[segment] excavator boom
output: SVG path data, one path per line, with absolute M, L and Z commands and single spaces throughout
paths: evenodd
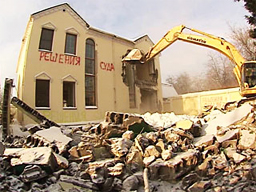
M 183 25 L 180 25 L 173 28 L 165 34 L 163 38 L 161 38 L 145 55 L 137 49 L 135 49 L 130 52 L 123 58 L 122 62 L 130 62 L 137 63 L 135 62 L 145 63 L 153 58 L 172 44 L 178 40 L 210 48 L 215 50 L 223 54 L 229 58 L 235 65 L 233 71 L 236 77 L 241 89 L 241 95 L 247 97 L 256 96 L 256 87 L 254 87 L 256 84 L 256 76 L 252 75 L 251 71 L 255 69 L 256 74 L 256 62 L 254 61 L 247 62 L 239 52 L 234 45 L 230 43 L 224 39 L 201 31 L 196 29 L 189 28 Z M 194 33 L 188 34 L 183 32 L 185 28 L 186 29 L 191 31 Z M 252 83 L 254 80 L 255 77 L 255 83 Z

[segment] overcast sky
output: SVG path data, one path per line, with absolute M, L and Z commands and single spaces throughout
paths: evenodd
M 199 30 L 222 37 L 229 41 L 230 30 L 228 26 L 243 27 L 248 27 L 245 17 L 248 13 L 244 7 L 242 2 L 234 2 L 234 0 L 127 0 L 68 0 L 64 1 L 58 0 L 0 0 L 0 70 L 0 83 L 3 87 L 5 78 L 14 78 L 16 81 L 16 67 L 22 40 L 28 20 L 31 14 L 55 5 L 67 2 L 88 23 L 93 27 L 132 40 L 146 34 L 151 38 L 154 43 L 161 39 L 163 35 L 173 27 L 179 25 L 183 24 L 191 28 L 199 29 Z M 205 66 L 209 59 L 208 54 L 211 50 L 198 46 L 181 42 L 176 42 L 162 52 L 160 57 L 162 82 L 170 75 L 177 75 L 183 72 L 188 72 L 194 74 L 198 74 L 202 73 Z

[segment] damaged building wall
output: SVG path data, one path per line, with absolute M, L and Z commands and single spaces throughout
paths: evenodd
M 17 69 L 18 80 L 17 84 L 18 88 L 18 97 L 32 107 L 39 111 L 48 118 L 58 123 L 67 122 L 77 122 L 95 120 L 100 120 L 107 110 L 141 113 L 141 90 L 136 85 L 135 92 L 136 107 L 131 108 L 129 104 L 129 89 L 123 82 L 121 74 L 122 72 L 122 57 L 128 49 L 138 48 L 147 51 L 153 44 L 148 37 L 132 41 L 117 36 L 94 28 L 92 27 L 66 3 L 64 3 L 38 12 L 31 15 L 26 31 L 24 36 Z M 161 101 L 161 92 L 160 81 L 158 79 L 156 87 L 156 107 Z M 17 120 L 23 124 L 34 123 L 30 119 L 20 112 Z M 45 46 L 43 38 L 46 38 L 45 42 L 50 39 L 51 45 Z M 155 64 L 159 70 L 159 60 Z
M 197 114 L 201 113 L 204 108 L 204 106 L 211 105 L 220 108 L 224 107 L 224 106 L 227 102 L 236 101 L 240 100 L 242 98 L 240 94 L 239 93 L 239 88 L 231 88 L 229 89 L 217 90 L 213 91 L 209 91 L 193 93 L 186 94 L 167 98 L 164 99 L 164 112 L 173 112 L 176 114 L 199 115 Z
M 122 73 L 124 83 L 129 87 L 130 103 L 130 107 L 134 108 L 139 107 L 141 113 L 150 112 L 157 112 L 155 111 L 161 112 L 163 107 L 162 96 L 161 76 L 159 75 L 160 69 L 159 56 L 157 56 L 146 63 L 142 63 L 132 62 L 131 63 L 125 62 L 123 64 L 123 75 Z M 136 47 L 140 50 L 145 53 L 149 51 L 149 47 L 153 47 L 153 43 L 147 35 L 146 35 L 136 40 Z M 140 102 L 136 104 L 135 95 L 133 94 L 139 94 L 134 90 L 139 90 Z

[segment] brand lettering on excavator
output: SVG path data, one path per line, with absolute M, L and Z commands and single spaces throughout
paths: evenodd
M 205 45 L 206 41 L 202 39 L 201 39 L 188 36 L 187 39 L 189 40 L 196 41 L 200 43 L 204 43 Z

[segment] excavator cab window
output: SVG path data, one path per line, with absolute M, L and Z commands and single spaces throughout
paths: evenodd
M 249 88 L 256 86 L 256 63 L 246 63 L 243 65 L 244 69 L 243 71 L 244 75 L 243 73 L 244 77 L 244 82 L 248 84 Z

